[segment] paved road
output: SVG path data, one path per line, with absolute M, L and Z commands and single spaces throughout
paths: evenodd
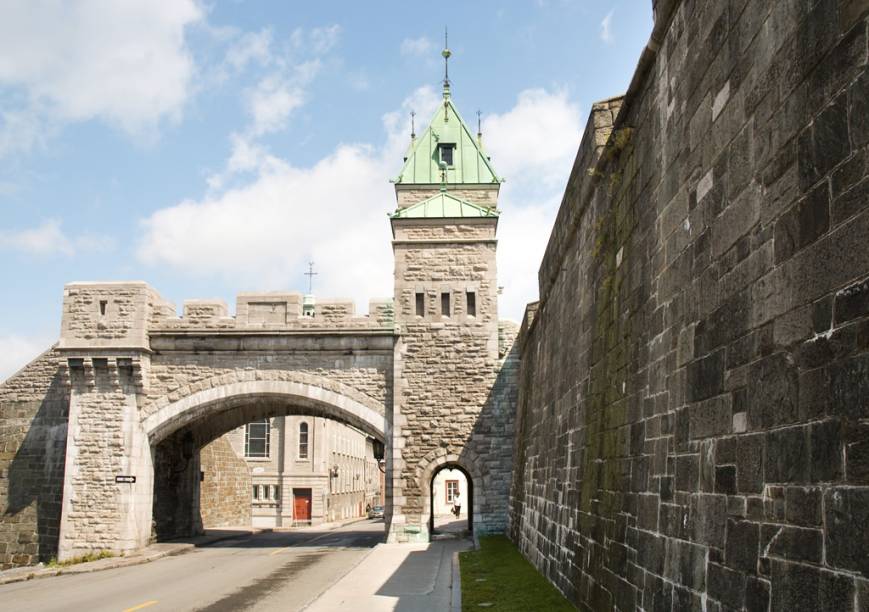
M 192 610 L 227 612 L 255 607 L 257 611 L 291 611 L 300 609 L 353 568 L 378 543 L 384 540 L 383 521 L 363 521 L 330 531 L 271 532 L 219 542 L 183 555 L 161 559 L 147 564 L 86 574 L 59 576 L 0 586 L 0 609 L 13 611 L 144 611 L 148 612 Z

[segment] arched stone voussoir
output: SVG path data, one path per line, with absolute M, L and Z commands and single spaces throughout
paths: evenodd
M 364 402 L 340 393 L 309 382 L 273 380 L 250 380 L 211 387 L 194 393 L 163 406 L 142 420 L 142 427 L 152 445 L 189 423 L 215 415 L 237 404 L 249 401 L 266 400 L 278 403 L 295 404 L 315 413 L 345 421 L 381 439 L 385 439 L 385 421 L 382 407 L 373 400 Z
M 481 468 L 484 464 L 473 450 L 465 448 L 459 454 L 451 453 L 444 447 L 427 453 L 419 462 L 414 470 L 420 490 L 427 491 L 432 477 L 436 471 L 445 466 L 454 465 L 460 467 L 470 475 L 477 487 L 484 487 L 486 480 L 486 475 Z

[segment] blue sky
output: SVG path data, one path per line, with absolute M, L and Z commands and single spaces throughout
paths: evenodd
M 318 272 L 315 294 L 354 298 L 364 313 L 368 297 L 391 296 L 392 261 L 386 213 L 395 206 L 389 179 L 397 174 L 408 139 L 410 110 L 416 110 L 418 127 L 427 121 L 441 92 L 443 26 L 449 25 L 453 97 L 465 119 L 475 127 L 477 110 L 482 110 L 484 142 L 497 171 L 508 179 L 502 190 L 499 253 L 502 317 L 519 319 L 524 303 L 536 299 L 536 273 L 592 101 L 624 92 L 652 28 L 651 1 L 542 0 L 525 2 L 197 2 L 19 0 L 0 5 L 0 264 L 3 271 L 0 307 L 0 381 L 49 346 L 58 336 L 63 285 L 74 280 L 146 280 L 180 309 L 184 299 L 221 297 L 234 309 L 235 293 L 250 290 L 304 290 L 306 261 L 314 259 Z

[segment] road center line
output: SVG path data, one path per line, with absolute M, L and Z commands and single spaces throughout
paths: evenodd
M 132 612 L 143 609 L 149 607 L 158 603 L 158 600 L 150 600 L 137 605 L 123 610 L 123 612 Z

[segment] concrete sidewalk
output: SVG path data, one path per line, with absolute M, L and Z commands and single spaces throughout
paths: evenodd
M 368 612 L 393 611 L 448 612 L 451 608 L 451 599 L 454 586 L 453 581 L 452 560 L 455 552 L 472 548 L 470 540 L 442 540 L 424 544 L 380 544 L 357 566 L 305 608 L 306 612 L 364 611 Z

